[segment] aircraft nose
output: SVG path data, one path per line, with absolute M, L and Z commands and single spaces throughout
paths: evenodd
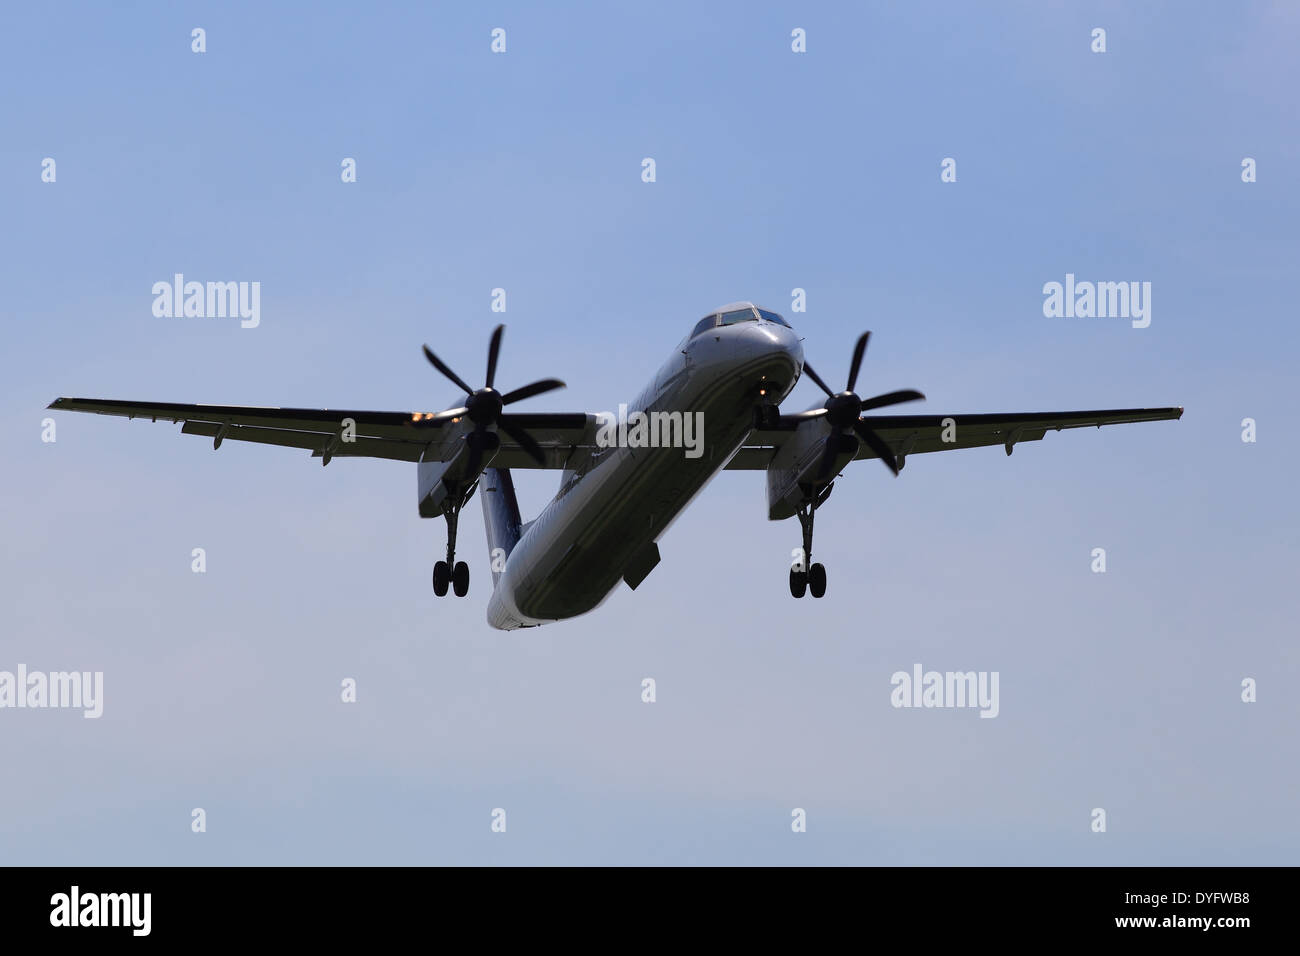
M 765 322 L 748 327 L 744 332 L 751 349 L 768 354 L 776 353 L 788 359 L 793 371 L 801 370 L 804 362 L 802 342 L 793 329 L 770 322 Z
M 748 363 L 760 359 L 762 375 L 772 386 L 765 394 L 769 403 L 778 404 L 787 395 L 802 372 L 804 360 L 802 343 L 798 335 L 790 328 L 775 323 L 766 322 L 747 325 L 742 334 L 744 344 L 738 351 Z
M 804 363 L 804 355 L 801 338 L 792 328 L 776 326 L 775 328 L 778 333 L 780 347 L 791 359 L 797 370 L 801 371 Z

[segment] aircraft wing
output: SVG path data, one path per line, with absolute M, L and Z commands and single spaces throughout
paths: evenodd
M 1040 440 L 1050 430 L 1176 419 L 1181 418 L 1183 407 L 993 414 L 945 415 L 890 415 L 862 416 L 861 421 L 866 424 L 887 444 L 896 456 L 1001 444 L 1009 455 L 1016 443 Z M 794 428 L 784 429 L 756 429 L 726 468 L 764 470 L 778 449 L 794 432 Z M 863 441 L 854 460 L 879 457 Z
M 433 413 L 289 408 L 163 403 L 59 397 L 47 407 L 51 409 L 182 423 L 182 433 L 212 438 L 215 446 L 228 439 L 312 450 L 313 457 L 366 457 L 410 461 L 446 460 L 457 450 L 463 438 L 463 427 L 450 421 L 432 423 L 425 420 Z M 511 419 L 524 427 L 542 447 L 547 457 L 546 467 L 560 468 L 576 444 L 581 446 L 595 417 L 580 413 L 511 413 Z M 508 435 L 500 433 L 502 445 L 492 463 L 494 467 L 539 467 Z M 353 441 L 341 440 L 346 421 L 354 422 Z
M 182 432 L 214 439 L 214 448 L 226 439 L 306 449 L 315 457 L 366 457 L 408 461 L 446 461 L 456 453 L 463 441 L 464 427 L 448 421 L 432 423 L 426 420 L 431 413 L 165 403 L 59 397 L 47 407 L 53 409 L 182 423 Z M 1182 409 L 1168 408 L 1032 413 L 956 415 L 863 416 L 863 420 L 899 455 L 1001 444 L 1009 450 L 1019 442 L 1041 440 L 1048 430 L 1181 418 Z M 562 469 L 574 451 L 594 446 L 595 415 L 585 413 L 512 413 L 511 418 L 527 429 L 543 450 L 546 460 L 541 466 L 501 431 L 501 446 L 491 464 L 498 468 Z M 779 447 L 795 433 L 790 429 L 755 429 L 726 468 L 764 470 Z M 354 422 L 354 442 L 339 440 L 346 421 Z M 864 442 L 855 458 L 877 457 Z

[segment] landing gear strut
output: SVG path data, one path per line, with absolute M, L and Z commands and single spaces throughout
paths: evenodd
M 443 514 L 447 522 L 448 533 L 446 555 L 446 560 L 435 562 L 432 579 L 434 594 L 440 597 L 447 594 L 449 583 L 456 596 L 461 597 L 467 595 L 469 583 L 469 569 L 466 562 L 455 562 L 455 549 L 460 505 Z
M 815 599 L 823 597 L 826 589 L 826 572 L 824 566 L 819 563 L 809 564 L 811 560 L 815 510 L 829 497 L 833 485 L 828 484 L 818 494 L 812 494 L 811 489 L 797 513 L 802 529 L 802 561 L 796 562 L 790 569 L 789 585 L 792 596 L 800 599 L 809 591 Z

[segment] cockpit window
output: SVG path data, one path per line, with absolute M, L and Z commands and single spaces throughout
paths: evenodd
M 692 338 L 716 326 L 717 314 L 706 317 L 698 322 L 691 334 Z
M 786 321 L 778 314 L 762 309 L 758 309 L 759 313 L 762 318 L 788 328 L 790 327 Z
M 719 324 L 725 326 L 747 321 L 757 321 L 757 317 L 751 308 L 742 309 L 723 313 Z

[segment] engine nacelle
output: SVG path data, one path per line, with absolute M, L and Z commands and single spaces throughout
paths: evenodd
M 793 516 L 806 501 L 811 487 L 819 479 L 819 472 L 828 441 L 837 444 L 837 455 L 829 473 L 820 477 L 822 483 L 829 481 L 853 458 L 858 449 L 857 437 L 834 431 L 821 419 L 802 423 L 791 438 L 783 444 L 769 465 L 766 473 L 769 520 L 780 520 Z
M 455 503 L 451 499 L 465 494 L 490 464 L 501 442 L 495 432 L 487 431 L 479 439 L 473 431 L 465 435 L 463 440 L 457 439 L 458 447 L 454 455 L 446 461 L 420 461 L 418 465 L 418 509 L 421 517 L 435 517 L 445 512 Z M 468 470 L 470 463 L 470 443 L 481 439 L 484 448 L 477 474 L 469 475 Z
M 462 449 L 461 453 L 447 462 L 436 461 L 422 461 L 418 463 L 418 499 L 419 513 L 421 517 L 435 517 L 443 513 L 443 506 L 450 494 L 448 484 L 442 480 L 453 470 L 464 465 L 458 459 L 466 458 L 466 452 Z

